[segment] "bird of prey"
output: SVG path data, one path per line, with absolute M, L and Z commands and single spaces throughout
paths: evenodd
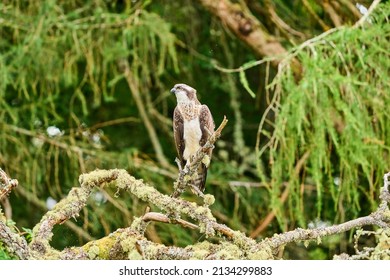
M 212 115 L 209 109 L 206 105 L 203 105 L 198 101 L 195 89 L 185 84 L 176 84 L 170 91 L 175 94 L 177 101 L 177 105 L 174 111 L 173 120 L 173 126 L 174 138 L 179 159 L 183 168 L 186 165 L 196 153 L 207 141 L 211 133 L 214 132 L 215 127 Z M 208 164 L 202 162 L 197 171 L 197 176 L 191 183 L 203 192 L 205 188 L 205 184 L 207 175 Z M 210 148 L 208 155 L 210 160 L 211 158 L 212 150 Z

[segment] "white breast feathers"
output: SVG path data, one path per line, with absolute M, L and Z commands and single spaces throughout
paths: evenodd
M 184 130 L 183 134 L 185 143 L 185 148 L 183 153 L 183 157 L 186 161 L 187 160 L 193 155 L 197 152 L 200 147 L 199 143 L 202 135 L 202 132 L 200 126 L 199 117 L 195 117 L 194 119 L 190 120 L 184 120 L 183 128 Z

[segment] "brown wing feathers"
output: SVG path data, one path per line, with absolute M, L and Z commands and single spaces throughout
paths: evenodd
M 215 126 L 213 118 L 209 109 L 206 105 L 202 105 L 199 118 L 200 122 L 200 126 L 202 133 L 202 137 L 200 141 L 200 146 L 204 146 L 207 141 L 210 135 L 210 133 L 214 133 Z M 200 190 L 203 192 L 205 188 L 205 185 L 207 177 L 207 172 L 208 166 L 202 163 L 199 167 L 198 172 L 198 176 L 197 180 L 200 181 L 198 185 Z M 213 149 L 210 149 L 208 154 L 211 160 L 212 150 Z
M 183 125 L 184 121 L 179 109 L 176 107 L 174 111 L 173 122 L 174 137 L 176 148 L 178 155 L 179 159 L 181 162 L 182 167 L 184 167 L 185 161 L 184 163 L 183 154 L 185 148 L 185 144 L 183 135 L 184 131 Z
M 215 126 L 213 118 L 209 109 L 206 105 L 202 105 L 199 118 L 200 122 L 200 126 L 202 133 L 202 137 L 200 141 L 200 145 L 203 146 L 207 141 L 210 135 L 210 133 L 214 133 Z

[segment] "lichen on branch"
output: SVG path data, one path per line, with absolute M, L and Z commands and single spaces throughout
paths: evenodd
M 338 234 L 367 225 L 375 225 L 387 230 L 390 225 L 390 217 L 389 204 L 390 200 L 389 187 L 390 173 L 385 174 L 383 187 L 381 188 L 380 205 L 377 210 L 368 216 L 349 221 L 342 224 L 313 229 L 297 229 L 257 241 L 248 237 L 244 233 L 237 231 L 217 222 L 211 211 L 208 207 L 160 193 L 152 186 L 130 175 L 127 171 L 118 169 L 110 170 L 97 170 L 81 175 L 79 179 L 80 187 L 75 187 L 70 191 L 68 196 L 58 203 L 51 211 L 47 212 L 33 230 L 32 242 L 28 245 L 20 235 L 14 232 L 1 219 L 0 224 L 0 238 L 9 253 L 21 259 L 274 259 L 279 249 L 291 242 L 317 241 L 326 236 Z M 119 229 L 105 237 L 90 242 L 80 247 L 67 248 L 61 251 L 53 249 L 50 245 L 50 241 L 53 235 L 52 230 L 55 225 L 77 216 L 84 206 L 94 187 L 116 187 L 119 192 L 124 191 L 159 208 L 164 213 L 147 213 L 142 217 L 136 218 L 131 226 L 127 228 Z M 206 237 L 222 237 L 217 244 L 212 244 L 208 241 L 198 242 L 184 248 L 155 243 L 148 240 L 144 235 L 144 229 L 151 221 L 156 222 L 173 223 L 206 233 Z M 185 221 L 184 217 L 190 217 L 194 222 L 190 223 Z

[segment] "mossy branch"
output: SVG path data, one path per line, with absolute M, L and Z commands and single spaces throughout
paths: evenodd
M 28 247 L 26 240 L 18 234 L 12 231 L 10 227 L 9 227 L 0 219 L 0 240 L 3 244 L 8 252 L 8 253 L 13 254 L 19 258 L 20 259 L 28 259 L 31 257 L 29 248 Z M 2 216 L 1 211 L 0 213 L 0 217 Z
M 376 225 L 382 228 L 390 228 L 390 216 L 389 205 L 390 201 L 389 184 L 390 173 L 385 174 L 380 197 L 381 202 L 379 208 L 369 216 L 363 217 L 338 225 L 314 229 L 298 229 L 271 237 L 258 242 L 244 235 L 245 234 L 218 223 L 207 206 L 200 206 L 195 203 L 162 194 L 153 187 L 133 177 L 124 170 L 114 169 L 112 170 L 98 170 L 79 176 L 80 186 L 71 190 L 68 196 L 57 204 L 51 211 L 47 212 L 33 230 L 32 242 L 28 246 L 25 240 L 0 221 L 0 239 L 5 244 L 7 251 L 21 259 L 207 259 L 273 259 L 278 250 L 288 243 L 313 240 L 319 241 L 323 237 L 341 233 L 357 227 L 368 225 Z M 119 229 L 113 233 L 96 241 L 92 241 L 78 248 L 67 248 L 62 251 L 58 251 L 52 248 L 49 243 L 53 235 L 52 230 L 54 226 L 79 215 L 93 189 L 101 186 L 115 186 L 119 191 L 124 190 L 145 201 L 159 208 L 167 214 L 148 212 L 143 217 L 135 219 L 130 228 Z M 182 248 L 155 243 L 147 240 L 143 234 L 149 221 L 155 221 L 167 223 L 177 223 L 205 233 L 207 237 L 221 235 L 228 239 L 222 239 L 219 244 L 211 244 L 207 241 Z M 199 225 L 187 222 L 179 217 L 182 215 L 189 217 Z
M 30 252 L 28 248 L 26 240 L 13 230 L 7 224 L 6 218 L 3 213 L 0 207 L 0 246 L 2 242 L 8 252 L 15 255 L 21 259 L 28 259 L 30 256 Z M 15 179 L 11 179 L 0 167 L 0 200 L 6 197 L 12 190 L 18 186 L 18 181 Z

